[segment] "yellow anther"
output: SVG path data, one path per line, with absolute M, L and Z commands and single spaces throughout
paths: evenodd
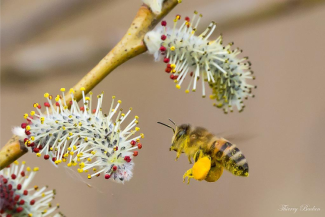
M 81 91 L 85 91 L 85 88 L 83 87 L 80 88 Z
M 68 163 L 67 166 L 70 167 L 73 165 L 70 163 Z
M 88 179 L 91 179 L 91 175 L 89 173 L 88 175 Z
M 26 162 L 24 161 L 22 162 L 23 166 Z
M 55 99 L 55 100 L 57 103 L 60 99 L 61 98 L 57 96 Z
M 74 89 L 72 87 L 69 91 L 69 93 L 75 93 Z
M 90 101 L 90 97 L 85 97 L 86 102 L 87 101 Z
M 39 171 L 39 169 L 40 168 L 36 167 L 32 170 L 36 172 L 37 171 Z
M 138 120 L 140 118 L 137 116 L 135 116 L 135 119 Z
M 85 136 L 84 141 L 86 141 L 87 143 L 88 139 L 87 136 L 86 138 Z
M 51 147 L 50 150 L 53 151 L 53 147 Z
M 71 150 L 70 155 L 74 155 L 74 152 L 72 151 Z
M 171 64 L 170 66 L 172 69 L 176 68 L 176 65 L 175 64 Z
M 80 162 L 81 161 L 80 158 L 77 158 L 77 161 Z
M 77 124 L 80 126 L 82 126 L 82 123 L 80 122 Z
M 14 161 L 14 164 L 17 165 L 20 163 L 18 161 Z
M 35 115 L 35 111 L 31 111 L 30 114 L 32 116 L 34 116 Z
M 41 157 L 41 154 L 39 153 L 36 154 L 37 157 Z
M 91 160 L 91 158 L 88 158 L 87 161 L 90 162 Z
M 136 127 L 135 130 L 138 131 L 141 129 L 138 127 Z
M 169 48 L 171 49 L 169 50 L 174 51 L 175 50 L 175 46 L 173 46 Z
M 66 127 L 64 126 L 62 126 L 62 130 L 66 130 Z
M 118 103 L 121 104 L 123 102 L 120 100 L 118 100 Z
M 61 88 L 60 91 L 64 92 L 65 90 L 65 88 Z
M 177 84 L 179 82 L 177 80 L 173 80 L 175 81 L 173 82 Z
M 45 197 L 45 194 L 43 192 L 41 196 L 44 197 Z
M 26 129 L 28 132 L 31 128 L 28 124 L 25 129 Z
M 38 103 L 34 103 L 33 106 L 35 109 L 38 105 Z
M 180 89 L 181 87 L 178 83 L 176 86 L 177 89 Z
M 78 148 L 74 145 L 73 148 L 75 150 Z
M 135 123 L 138 124 L 139 122 L 140 121 L 136 120 Z
M 26 112 L 24 115 L 24 119 L 27 119 L 28 118 L 28 114 Z
M 34 187 L 34 190 L 38 190 L 38 186 L 36 184 Z
M 138 142 L 140 142 L 140 139 L 138 138 L 135 140 Z
M 70 154 L 66 153 L 62 156 L 65 158 L 69 156 L 68 155 Z
M 49 93 L 45 93 L 44 96 L 46 98 L 48 98 L 49 97 Z
M 115 99 L 115 96 L 112 96 L 112 99 Z
M 94 155 L 97 153 L 95 151 L 91 151 L 91 154 Z
M 82 162 L 79 164 L 80 168 L 84 168 L 85 165 L 84 162 Z
M 36 137 L 32 136 L 29 138 L 33 141 L 36 139 L 34 138 Z
M 142 133 L 140 134 L 141 138 L 144 138 L 144 134 Z
M 66 162 L 66 159 L 64 158 L 61 160 L 64 162 Z
M 32 168 L 28 167 L 25 169 L 29 172 L 32 170 L 30 169 Z
M 121 116 L 124 117 L 125 115 L 126 114 L 122 113 Z

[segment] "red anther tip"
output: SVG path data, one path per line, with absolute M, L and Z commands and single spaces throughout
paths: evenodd
M 12 179 L 16 179 L 17 176 L 14 174 L 12 174 L 11 177 Z
M 28 135 L 32 134 L 31 133 L 30 131 L 25 130 L 25 134 Z
M 162 52 L 166 51 L 166 49 L 163 45 L 162 47 L 161 45 L 160 50 Z
M 26 123 L 22 123 L 21 126 L 21 128 L 25 129 L 28 124 Z
M 47 102 L 45 102 L 44 105 L 46 107 L 50 107 L 50 104 Z
M 173 78 L 173 80 L 176 80 L 178 77 L 176 74 Z
M 112 170 L 113 168 L 113 171 L 115 171 L 117 170 L 117 166 L 113 166 Z
M 17 187 L 18 190 L 20 190 L 22 186 L 21 184 L 18 184 Z
M 28 191 L 26 190 L 25 189 L 23 193 L 25 196 L 28 195 Z
M 8 190 L 12 190 L 12 185 L 10 183 L 8 186 Z
M 40 109 L 41 109 L 41 105 L 38 105 L 37 108 Z
M 173 80 L 175 76 L 172 74 L 170 75 L 170 79 L 172 79 Z
M 27 140 L 28 142 L 28 138 L 25 138 L 24 140 L 24 144 Z
M 56 157 L 53 157 L 52 160 L 54 163 L 56 161 Z
M 80 110 L 83 111 L 84 111 L 84 107 L 80 107 Z
M 32 150 L 36 153 L 40 152 L 39 151 L 39 148 L 35 148 Z
M 130 161 L 131 163 L 131 159 L 130 156 L 126 156 L 125 155 L 124 160 L 129 163 Z
M 166 26 L 167 24 L 167 23 L 164 19 L 161 23 L 162 26 Z
M 136 143 L 133 139 L 130 143 L 133 147 Z
M 24 200 L 20 200 L 19 204 L 22 205 L 24 205 L 25 201 Z
M 169 62 L 169 58 L 164 58 L 164 62 L 167 63 Z
M 60 107 L 58 106 L 60 106 L 59 102 L 56 102 L 56 106 Z
M 15 195 L 14 200 L 17 201 L 19 200 L 20 196 L 21 195 Z
M 21 173 L 22 178 L 23 177 L 25 176 L 25 172 L 23 170 Z
M 105 179 L 109 179 L 110 177 L 110 175 L 109 174 L 105 174 Z
M 171 68 L 167 67 L 165 70 L 166 73 L 170 73 L 171 72 Z
M 96 109 L 94 109 L 93 108 L 92 113 L 96 113 Z
M 17 213 L 19 213 L 23 211 L 23 207 L 18 207 L 16 210 Z
M 138 149 L 141 149 L 142 148 L 142 144 L 140 142 L 138 145 Z
M 70 105 L 74 104 L 72 103 L 74 102 L 70 101 Z
M 34 205 L 35 204 L 35 200 L 31 200 L 30 203 L 30 205 Z
M 50 156 L 48 155 L 44 155 L 44 159 L 47 160 L 48 160 Z
M 133 154 L 133 156 L 137 156 L 138 155 L 138 151 L 134 151 Z
M 192 73 L 191 71 L 190 76 L 193 76 L 193 72 Z
M 167 36 L 166 35 L 162 35 L 161 38 L 161 40 L 166 40 Z
M 190 18 L 189 17 L 185 17 L 185 20 L 189 22 L 190 20 Z
M 171 64 L 168 63 L 167 66 L 169 68 L 171 68 Z
M 6 185 L 8 181 L 5 177 L 3 180 L 4 185 L 5 183 Z

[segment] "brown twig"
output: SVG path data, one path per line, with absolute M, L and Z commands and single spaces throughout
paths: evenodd
M 178 4 L 178 0 L 167 0 L 163 6 L 162 12 L 158 15 L 152 13 L 150 9 L 145 5 L 141 6 L 136 16 L 126 34 L 116 46 L 88 73 L 72 88 L 78 90 L 84 86 L 86 94 L 91 90 L 99 83 L 111 72 L 117 67 L 128 60 L 146 51 L 147 49 L 143 42 L 144 37 L 146 33 L 154 28 L 158 22 Z M 18 137 L 13 136 L 5 146 L 0 151 L 0 170 L 2 169 L 20 157 L 27 152 L 27 148 L 25 146 L 21 146 Z M 78 102 L 82 96 L 81 91 L 77 91 L 74 96 Z M 71 100 L 71 95 L 67 94 L 65 98 L 68 105 Z

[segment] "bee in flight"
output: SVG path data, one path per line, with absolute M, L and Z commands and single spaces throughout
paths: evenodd
M 200 181 L 205 180 L 209 182 L 216 182 L 221 176 L 224 168 L 237 176 L 242 176 L 246 177 L 249 175 L 248 170 L 249 170 L 247 161 L 245 157 L 242 153 L 236 146 L 225 139 L 217 137 L 209 132 L 205 128 L 199 127 L 192 128 L 189 124 L 183 124 L 179 126 L 176 126 L 175 122 L 169 119 L 176 128 L 174 128 L 166 124 L 159 122 L 158 123 L 172 129 L 174 134 L 172 140 L 172 144 L 169 151 L 173 150 L 177 152 L 177 161 L 181 153 L 185 153 L 188 157 L 189 161 L 191 165 L 193 158 L 194 162 L 193 167 L 186 172 L 183 177 L 183 181 L 184 183 L 187 176 L 188 180 L 188 185 L 191 178 L 193 178 Z

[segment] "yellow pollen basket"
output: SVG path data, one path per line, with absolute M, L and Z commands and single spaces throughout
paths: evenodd
M 193 173 L 193 175 L 194 179 L 199 180 L 199 181 L 204 180 L 208 173 L 211 167 L 211 161 L 209 157 L 205 157 L 201 158 L 194 164 L 192 169 Z

